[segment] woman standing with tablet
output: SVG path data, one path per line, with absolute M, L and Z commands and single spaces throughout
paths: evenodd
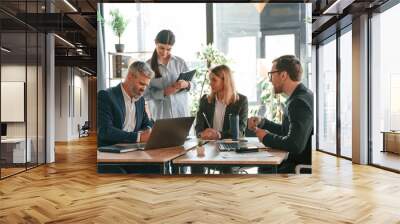
M 185 62 L 182 58 L 172 55 L 171 50 L 175 42 L 175 36 L 171 30 L 161 30 L 157 35 L 155 39 L 155 44 L 156 46 L 152 56 L 147 62 L 151 67 L 155 74 L 155 76 L 151 81 L 149 86 L 146 91 L 145 96 L 146 100 L 148 100 L 151 115 L 154 120 L 166 118 L 187 117 L 190 113 L 188 98 L 189 96 L 188 91 L 192 88 L 192 83 L 184 80 L 177 81 L 180 73 L 185 72 L 189 70 Z

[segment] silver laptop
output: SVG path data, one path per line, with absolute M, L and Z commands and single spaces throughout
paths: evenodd
M 134 148 L 140 150 L 144 150 L 164 148 L 179 146 L 183 145 L 186 140 L 195 117 L 182 117 L 180 118 L 160 119 L 156 121 L 152 129 L 149 139 L 147 143 L 120 144 L 116 144 L 120 147 L 129 148 L 131 149 Z

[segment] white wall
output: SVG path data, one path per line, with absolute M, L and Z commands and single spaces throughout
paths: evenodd
M 82 77 L 83 73 L 76 69 L 71 67 L 56 67 L 55 72 L 56 87 L 55 96 L 55 141 L 67 141 L 79 138 L 78 128 L 78 124 L 83 125 L 88 119 L 88 77 Z
M 56 67 L 55 70 L 55 141 L 66 141 L 68 138 L 68 127 L 67 123 L 69 114 L 68 113 L 68 102 L 69 98 L 68 93 L 69 80 L 68 71 L 69 71 L 67 67 Z
M 73 137 L 73 138 L 77 138 L 79 133 L 77 128 L 78 124 L 83 125 L 85 121 L 88 121 L 88 80 L 87 76 L 85 77 L 80 76 L 75 73 L 79 70 L 75 70 L 74 81 L 74 93 L 73 91 L 74 96 L 73 97 L 74 101 L 73 105 L 72 103 L 70 104 L 75 106 L 71 109 L 72 113 L 71 127 L 72 127 L 71 133 Z

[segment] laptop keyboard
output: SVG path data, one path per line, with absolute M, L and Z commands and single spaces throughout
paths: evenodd
M 223 152 L 230 151 L 235 151 L 240 148 L 239 143 L 219 143 L 219 150 Z

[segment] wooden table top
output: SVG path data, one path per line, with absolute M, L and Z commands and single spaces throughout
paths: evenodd
M 158 149 L 145 150 L 141 150 L 123 153 L 111 153 L 101 152 L 97 151 L 97 162 L 100 163 L 162 163 L 167 162 L 184 154 L 189 150 L 193 148 L 197 145 L 197 139 L 192 139 L 187 141 L 186 141 L 184 145 L 182 146 L 166 148 Z
M 281 150 L 268 148 L 266 149 L 261 149 L 259 153 L 246 153 L 226 152 L 220 152 L 216 142 L 210 142 L 202 147 L 204 147 L 204 156 L 198 156 L 196 147 L 192 149 L 185 154 L 183 154 L 179 157 L 173 160 L 173 164 L 195 164 L 199 165 L 203 164 L 208 165 L 208 164 L 221 165 L 227 164 L 246 165 L 278 165 L 282 163 L 282 161 L 286 159 L 289 153 Z M 245 138 L 249 140 L 249 143 L 258 142 L 258 139 L 254 138 Z M 268 157 L 264 151 L 269 152 L 272 156 Z

